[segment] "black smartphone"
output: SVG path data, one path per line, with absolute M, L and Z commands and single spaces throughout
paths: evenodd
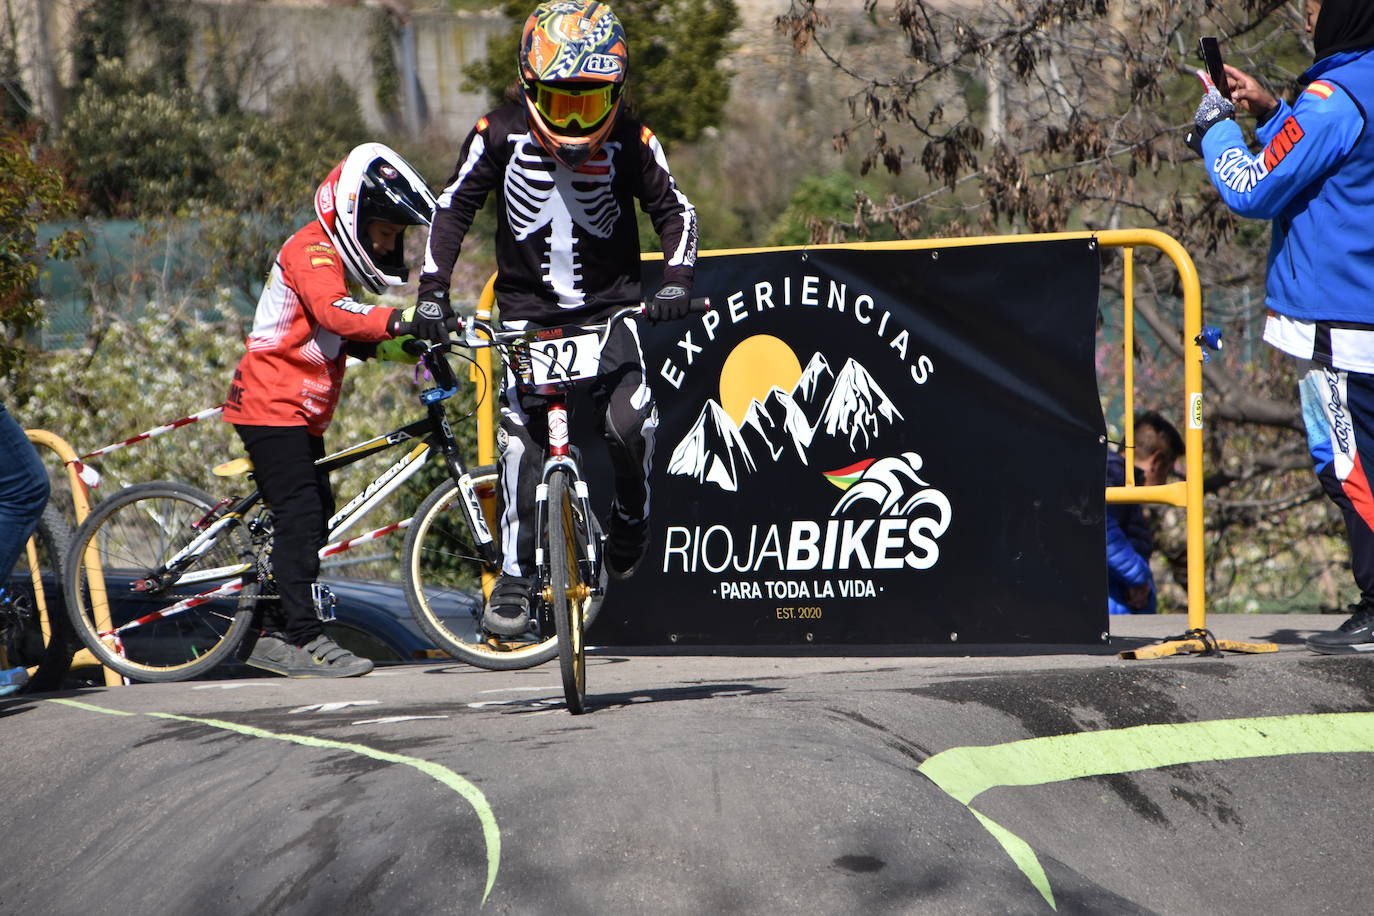
M 1216 37 L 1200 37 L 1198 44 L 1199 54 L 1203 60 L 1209 74 L 1219 93 L 1225 98 L 1229 99 L 1231 95 L 1227 78 L 1223 65 L 1223 60 Z

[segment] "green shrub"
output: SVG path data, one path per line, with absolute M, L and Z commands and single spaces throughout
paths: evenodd
M 26 351 L 22 340 L 26 332 L 41 322 L 45 306 L 37 294 L 37 283 L 43 258 L 69 258 L 79 254 L 82 243 L 80 234 L 70 230 L 59 235 L 40 251 L 37 244 L 37 229 L 40 221 L 57 219 L 75 210 L 75 201 L 66 188 L 60 171 L 53 166 L 36 161 L 31 153 L 32 133 L 0 124 L 0 172 L 5 178 L 0 184 L 0 377 L 8 378 L 21 370 Z

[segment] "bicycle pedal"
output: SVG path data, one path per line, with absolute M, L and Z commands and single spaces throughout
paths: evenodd
M 336 620 L 336 614 L 337 598 L 334 592 L 326 585 L 317 582 L 312 584 L 311 591 L 317 617 L 324 622 L 332 622 Z

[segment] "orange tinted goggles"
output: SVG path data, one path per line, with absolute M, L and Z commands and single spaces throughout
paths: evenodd
M 567 127 L 574 123 L 584 128 L 593 127 L 606 117 L 614 104 L 613 85 L 609 84 L 587 89 L 573 89 L 557 88 L 544 84 L 535 84 L 535 104 L 541 115 L 550 123 L 559 127 Z

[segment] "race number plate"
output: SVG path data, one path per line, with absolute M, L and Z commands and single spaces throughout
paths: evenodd
M 572 331 L 562 336 L 534 340 L 529 343 L 529 384 L 538 385 L 559 384 L 594 377 L 598 374 L 601 346 L 598 333 L 593 331 L 583 332 Z

